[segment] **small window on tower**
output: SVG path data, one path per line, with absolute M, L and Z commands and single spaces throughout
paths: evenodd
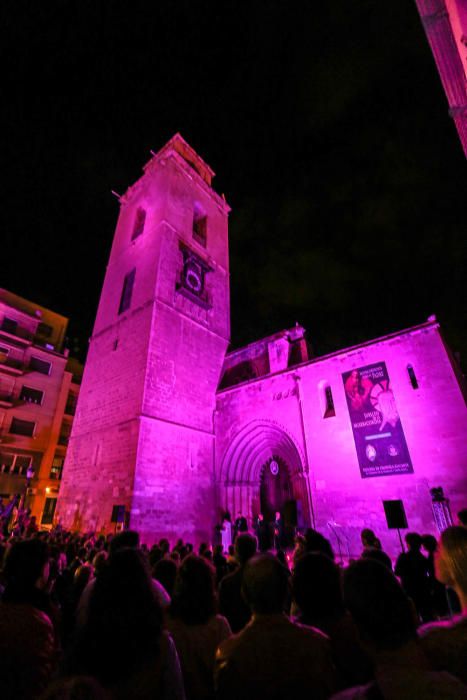
M 410 364 L 407 366 L 407 370 L 411 384 L 413 389 L 418 389 L 419 385 L 418 386 L 418 381 L 413 368 Z
M 120 314 L 130 308 L 135 277 L 136 270 L 134 269 L 125 276 L 122 291 L 119 307 L 118 313 Z
M 325 409 L 323 417 L 326 418 L 335 416 L 335 410 L 331 386 L 327 384 L 324 388 L 324 397 Z
M 132 242 L 134 240 L 142 234 L 144 230 L 146 215 L 146 211 L 139 207 L 136 212 L 133 230 L 131 238 Z
M 207 241 L 207 217 L 203 210 L 197 205 L 195 205 L 193 215 L 193 238 L 200 244 L 204 247 L 206 247 Z

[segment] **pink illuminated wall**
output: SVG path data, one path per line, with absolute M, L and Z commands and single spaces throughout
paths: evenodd
M 137 528 L 147 543 L 164 536 L 210 541 L 222 510 L 241 511 L 251 520 L 259 511 L 261 470 L 275 456 L 286 466 L 293 498 L 299 503 L 301 525 L 315 525 L 337 545 L 337 538 L 347 556 L 360 552 L 359 534 L 362 527 L 374 528 L 389 551 L 397 551 L 397 536 L 386 529 L 382 500 L 403 498 L 411 530 L 434 532 L 429 488 L 443 486 L 454 511 L 466 505 L 467 410 L 436 321 L 316 360 L 309 360 L 303 327 L 295 326 L 226 356 L 230 332 L 227 204 L 211 187 L 213 172 L 178 134 L 146 165 L 144 175 L 123 197 L 90 346 L 66 460 L 57 511 L 63 526 L 84 530 L 112 531 L 111 515 L 114 505 L 124 506 L 130 527 Z M 414 473 L 362 479 L 342 379 L 343 373 L 378 362 L 386 363 L 410 455 Z M 414 389 L 406 368 L 412 365 L 419 385 Z M 332 410 L 326 405 L 326 388 L 332 392 Z
M 216 391 L 229 338 L 229 295 L 227 229 L 228 205 L 211 187 L 212 171 L 178 134 L 146 164 L 144 176 L 124 195 L 96 318 L 65 467 L 57 513 L 65 526 L 111 531 L 112 506 L 125 505 L 131 527 L 137 528 L 147 542 L 163 535 L 211 539 L 214 504 L 212 473 L 214 446 L 213 417 Z M 202 210 L 207 218 L 206 239 L 201 242 L 194 237 L 194 213 Z M 122 289 L 129 276 L 134 279 L 129 302 L 122 303 Z M 205 276 L 201 295 L 196 275 Z
M 341 539 L 344 555 L 355 555 L 362 551 L 359 536 L 362 528 L 371 527 L 377 532 L 387 550 L 395 554 L 399 547 L 397 533 L 387 531 L 382 500 L 402 499 L 407 513 L 409 528 L 422 533 L 436 532 L 431 506 L 430 487 L 443 486 L 454 513 L 467 504 L 467 412 L 464 400 L 436 322 L 429 322 L 417 328 L 320 359 L 219 393 L 217 403 L 216 474 L 225 504 L 233 511 L 259 512 L 259 471 L 265 460 L 275 454 L 284 458 L 292 470 L 295 498 L 301 499 L 305 515 L 338 547 L 336 536 Z M 342 374 L 352 369 L 382 361 L 386 362 L 415 473 L 362 479 L 345 396 Z M 336 415 L 324 418 L 324 386 L 331 386 Z M 413 389 L 407 370 L 409 364 L 414 368 L 419 386 Z

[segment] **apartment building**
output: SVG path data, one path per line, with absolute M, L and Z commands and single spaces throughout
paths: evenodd
M 79 362 L 69 357 L 64 341 L 69 320 L 63 316 L 0 288 L 0 496 L 7 500 L 16 494 L 22 495 L 41 526 L 52 526 L 65 455 L 76 405 L 83 368 Z

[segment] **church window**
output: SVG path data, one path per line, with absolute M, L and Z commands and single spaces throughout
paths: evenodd
M 143 233 L 145 224 L 146 215 L 146 211 L 140 207 L 136 210 L 136 214 L 131 239 L 133 241 Z
M 200 207 L 197 205 L 195 205 L 193 215 L 193 236 L 194 240 L 204 247 L 206 247 L 207 241 L 207 217 Z
M 130 308 L 135 277 L 135 268 L 125 276 L 121 295 L 118 313 L 120 314 Z
M 335 416 L 335 410 L 333 397 L 332 390 L 330 385 L 325 385 L 324 390 L 324 406 L 325 408 L 323 418 L 327 418 Z
M 419 386 L 418 381 L 413 368 L 410 364 L 407 366 L 407 370 L 412 387 L 415 391 Z

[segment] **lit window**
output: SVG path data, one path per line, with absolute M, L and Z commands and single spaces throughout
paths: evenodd
M 21 420 L 13 417 L 10 427 L 10 433 L 20 435 L 32 437 L 33 436 L 35 427 L 35 422 Z
M 331 386 L 327 384 L 324 388 L 324 408 L 325 408 L 323 416 L 325 418 L 327 418 L 335 416 L 335 410 Z
M 419 387 L 417 378 L 415 374 L 415 372 L 411 364 L 407 365 L 407 370 L 411 384 L 413 389 L 417 389 Z
M 138 208 L 136 213 L 133 230 L 131 238 L 132 242 L 134 240 L 142 234 L 144 230 L 146 216 L 146 212 L 143 208 Z
M 136 270 L 134 269 L 125 276 L 122 291 L 119 307 L 118 313 L 120 314 L 130 308 L 135 277 Z
M 23 386 L 20 395 L 19 399 L 22 401 L 41 405 L 42 403 L 44 392 L 42 391 L 25 386 Z
M 204 247 L 206 247 L 207 241 L 207 217 L 200 207 L 195 206 L 193 214 L 193 238 L 200 244 Z

